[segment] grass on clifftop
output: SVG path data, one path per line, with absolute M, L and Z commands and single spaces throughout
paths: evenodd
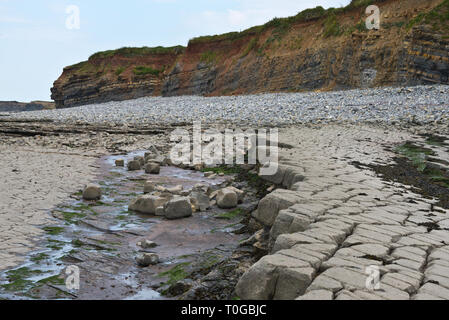
M 134 57 L 150 55 L 170 54 L 170 53 L 174 54 L 178 54 L 184 52 L 185 47 L 181 46 L 167 47 L 157 46 L 159 47 L 143 47 L 139 48 L 129 47 L 124 47 L 119 49 L 100 52 L 94 54 L 89 57 L 89 60 L 95 59 L 108 58 L 113 56 L 118 55 L 125 57 Z

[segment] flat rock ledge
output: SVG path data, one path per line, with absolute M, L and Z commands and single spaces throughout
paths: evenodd
M 270 299 L 285 300 L 422 300 L 449 299 L 449 211 L 434 205 L 435 201 L 426 199 L 400 184 L 386 182 L 377 177 L 373 171 L 359 169 L 350 164 L 353 160 L 365 163 L 379 162 L 388 163 L 394 155 L 381 145 L 385 141 L 394 144 L 404 143 L 410 137 L 407 133 L 394 131 L 390 132 L 373 129 L 367 130 L 363 127 L 349 127 L 343 130 L 330 127 L 325 131 L 310 129 L 283 131 L 288 140 L 301 142 L 289 150 L 280 149 L 281 163 L 276 175 L 262 178 L 285 188 L 276 190 L 261 200 L 253 217 L 265 227 L 265 232 L 269 233 L 268 254 L 247 270 L 236 285 L 236 293 L 241 299 L 258 300 Z M 379 287 L 370 286 L 370 270 L 378 270 Z M 439 224 L 439 229 L 426 228 L 431 224 Z

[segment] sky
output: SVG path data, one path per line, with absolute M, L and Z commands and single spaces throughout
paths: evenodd
M 156 0 L 0 0 L 0 101 L 24 101 L 43 100 L 50 101 L 50 89 L 53 83 L 60 75 L 64 67 L 86 60 L 95 52 L 130 46 L 163 46 L 186 45 L 191 38 L 203 35 L 210 35 L 243 30 L 249 27 L 262 24 L 276 17 L 285 17 L 294 15 L 300 11 L 320 5 L 325 8 L 346 6 L 351 0 Z

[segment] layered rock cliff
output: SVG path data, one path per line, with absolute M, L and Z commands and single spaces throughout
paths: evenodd
M 186 47 L 160 48 L 127 48 L 97 53 L 84 62 L 66 68 L 52 89 L 52 96 L 58 108 L 115 100 L 123 100 L 145 96 L 206 95 L 221 95 L 284 91 L 344 89 L 390 85 L 409 85 L 435 83 L 449 83 L 449 0 L 378 0 L 353 0 L 350 5 L 344 8 L 325 10 L 320 7 L 304 11 L 293 17 L 273 20 L 266 24 L 240 32 L 192 39 Z M 381 26 L 379 30 L 367 30 L 365 26 L 365 8 L 373 3 L 379 6 L 381 14 Z

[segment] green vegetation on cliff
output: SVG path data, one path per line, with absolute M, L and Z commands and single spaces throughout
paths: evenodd
M 134 57 L 150 55 L 173 54 L 177 54 L 182 53 L 186 48 L 182 46 L 166 47 L 160 47 L 143 47 L 139 48 L 129 47 L 125 47 L 118 49 L 114 50 L 110 50 L 96 53 L 89 57 L 89 60 L 102 59 L 112 57 L 118 55 L 125 57 Z
M 133 71 L 135 75 L 141 76 L 150 74 L 155 76 L 159 76 L 160 73 L 164 71 L 162 70 L 154 69 L 150 67 L 142 66 L 137 66 L 139 67 L 135 67 Z
M 421 13 L 416 17 L 410 21 L 410 22 L 407 26 L 409 30 L 414 26 L 420 24 L 424 24 L 431 25 L 434 31 L 449 33 L 449 0 L 444 0 L 443 2 L 432 10 L 426 13 L 425 12 Z

